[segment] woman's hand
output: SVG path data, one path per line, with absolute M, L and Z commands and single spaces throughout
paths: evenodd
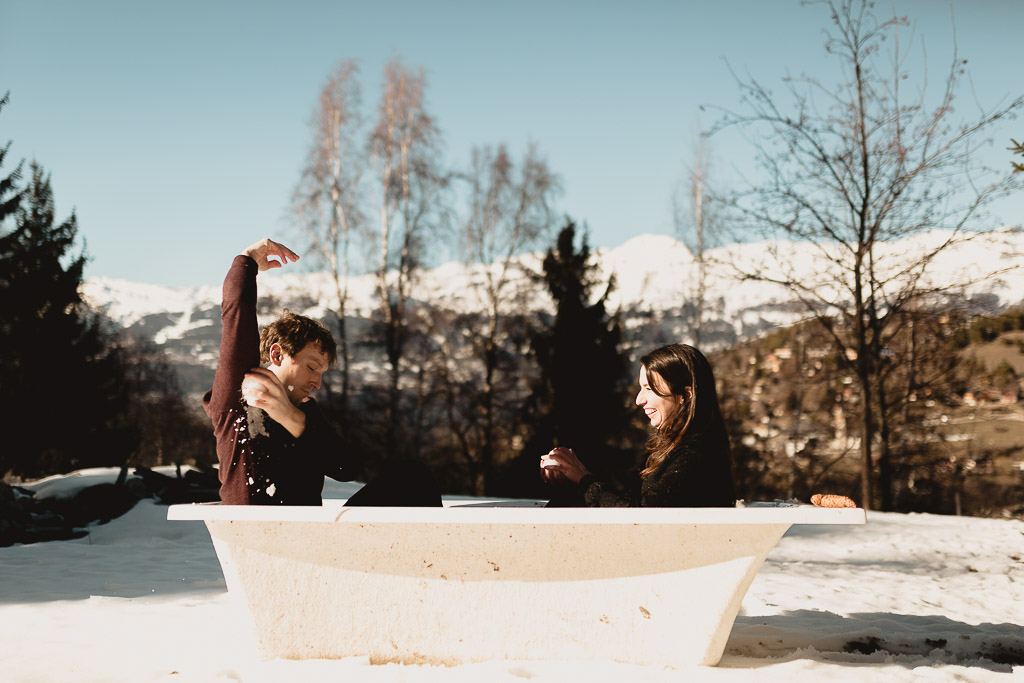
M 543 480 L 548 483 L 555 483 L 566 479 L 577 485 L 584 476 L 590 473 L 578 458 L 571 448 L 556 447 L 547 454 L 541 457 L 541 475 Z

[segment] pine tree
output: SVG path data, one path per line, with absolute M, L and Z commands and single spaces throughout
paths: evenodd
M 576 225 L 570 221 L 559 233 L 555 248 L 548 251 L 543 262 L 543 278 L 557 308 L 550 327 L 535 336 L 531 345 L 539 370 L 539 379 L 526 406 L 526 423 L 533 428 L 512 478 L 528 482 L 536 482 L 539 456 L 555 445 L 571 446 L 590 471 L 606 476 L 633 460 L 617 447 L 628 426 L 629 379 L 624 358 L 620 355 L 621 331 L 617 319 L 606 311 L 606 299 L 614 287 L 614 278 L 608 282 L 602 295 L 591 304 L 592 293 L 598 284 L 585 234 L 577 251 L 576 244 Z M 523 493 L 540 494 L 540 488 Z
M 57 223 L 51 180 L 39 164 L 31 163 L 28 184 L 20 188 L 22 163 L 6 177 L 0 175 L 0 351 L 0 421 L 5 436 L 0 449 L 0 479 L 7 475 L 34 476 L 93 466 L 145 465 L 210 460 L 213 452 L 210 431 L 187 409 L 164 355 L 116 330 L 82 300 L 80 292 L 87 255 L 75 249 L 78 227 L 74 211 L 66 220 Z M 0 149 L 0 168 L 9 149 L 10 143 Z M 0 101 L 0 109 L 9 101 L 6 94 Z
M 0 347 L 4 352 L 4 362 L 0 366 L 0 413 L 6 422 L 5 443 L 0 453 L 0 472 L 28 476 L 108 463 L 110 458 L 123 457 L 124 447 L 111 438 L 110 427 L 125 399 L 112 358 L 106 349 L 98 318 L 82 302 L 79 290 L 87 257 L 84 252 L 73 253 L 78 230 L 75 214 L 57 223 L 50 178 L 37 163 L 31 163 L 28 186 L 16 193 L 10 175 L 5 181 L 5 191 L 19 200 L 0 203 L 9 210 L 0 215 Z
M 22 166 L 19 162 L 18 167 L 6 177 L 0 177 L 0 226 L 2 226 L 5 220 L 18 210 L 23 192 L 18 190 L 17 184 L 21 177 L 21 170 Z M 0 148 L 0 168 L 2 168 L 11 143 L 9 142 L 4 146 Z M 10 93 L 6 93 L 0 100 L 0 112 L 8 102 Z

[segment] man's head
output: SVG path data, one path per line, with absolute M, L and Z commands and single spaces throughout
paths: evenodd
M 267 364 L 284 385 L 292 402 L 297 404 L 306 400 L 311 392 L 319 387 L 322 375 L 336 360 L 336 344 L 330 332 L 321 322 L 285 310 L 279 318 L 262 329 L 260 336 L 260 350 L 261 362 Z

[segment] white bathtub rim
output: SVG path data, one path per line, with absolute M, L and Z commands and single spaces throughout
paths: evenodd
M 175 521 L 195 520 L 199 521 L 222 520 L 242 522 L 292 522 L 402 523 L 457 524 L 569 524 L 766 524 L 861 525 L 866 523 L 866 512 L 861 508 L 822 508 L 811 505 L 788 504 L 726 508 L 540 508 L 536 501 L 500 500 L 483 503 L 467 503 L 463 501 L 446 501 L 446 507 L 344 507 L 344 499 L 327 499 L 322 506 L 245 506 L 214 503 L 182 504 L 169 506 L 167 519 Z

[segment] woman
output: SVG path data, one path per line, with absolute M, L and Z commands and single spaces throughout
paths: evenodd
M 575 485 L 585 505 L 595 507 L 618 506 L 671 507 L 731 507 L 736 503 L 731 471 L 728 438 L 719 404 L 712 369 L 706 357 L 695 348 L 681 343 L 657 348 L 642 357 L 639 378 L 640 389 L 635 403 L 643 409 L 654 431 L 647 444 L 648 456 L 645 467 L 640 471 L 639 487 L 626 497 L 616 493 L 608 483 L 600 480 L 587 470 L 570 448 L 557 447 L 541 458 L 542 478 L 549 483 L 568 481 Z

